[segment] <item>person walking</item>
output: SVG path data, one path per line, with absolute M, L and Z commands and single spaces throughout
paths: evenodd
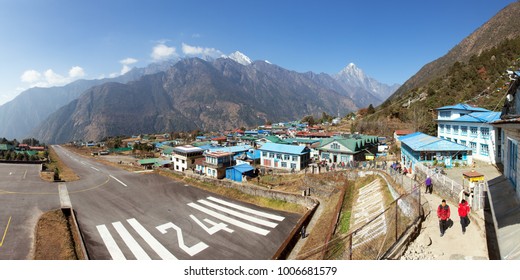
M 443 236 L 448 225 L 448 221 L 450 217 L 450 207 L 446 204 L 446 200 L 444 199 L 443 199 L 437 210 L 437 215 L 439 219 L 440 234 L 441 238 Z
M 469 224 L 469 220 L 468 215 L 470 211 L 470 207 L 468 203 L 465 199 L 462 199 L 458 207 L 458 213 L 460 218 L 460 222 L 462 227 L 462 233 L 465 234 L 466 230 L 466 228 Z
M 425 193 L 426 193 L 430 192 L 428 193 L 432 194 L 432 180 L 430 176 L 428 175 L 425 181 L 426 188 Z

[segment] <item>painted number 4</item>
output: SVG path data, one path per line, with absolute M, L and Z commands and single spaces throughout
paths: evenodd
M 187 246 L 184 242 L 183 234 L 181 228 L 170 222 L 156 227 L 162 234 L 166 234 L 168 230 L 169 229 L 173 229 L 177 232 L 177 236 L 179 247 L 184 251 L 191 256 L 193 256 L 204 250 L 209 246 L 203 242 L 200 242 L 190 247 Z

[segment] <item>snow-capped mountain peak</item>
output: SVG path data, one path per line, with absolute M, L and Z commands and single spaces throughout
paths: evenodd
M 356 80 L 362 81 L 366 79 L 367 78 L 362 70 L 359 68 L 353 63 L 350 63 L 338 73 L 338 76 L 342 76 L 346 78 L 352 78 L 354 77 L 358 79 Z
M 236 51 L 232 53 L 227 57 L 243 65 L 249 65 L 253 62 L 252 61 L 249 57 L 242 53 L 238 51 Z

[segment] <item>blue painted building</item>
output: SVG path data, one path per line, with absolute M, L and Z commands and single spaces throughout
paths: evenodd
M 282 169 L 300 171 L 307 167 L 310 161 L 310 149 L 307 147 L 298 146 L 294 145 L 290 145 L 271 143 L 265 143 L 262 147 L 258 149 L 261 153 L 261 166 L 269 168 L 278 168 Z
M 226 179 L 232 180 L 238 182 L 242 182 L 243 180 L 244 176 L 248 176 L 252 177 L 254 174 L 254 169 L 251 165 L 247 164 L 241 164 L 239 165 L 238 165 L 226 168 Z
M 460 164 L 468 165 L 472 163 L 472 152 L 471 148 L 453 142 L 428 135 L 420 132 L 416 132 L 399 138 L 401 142 L 401 159 L 404 167 L 414 169 L 414 165 L 418 162 L 426 164 L 442 163 L 447 167 L 451 167 L 457 163 Z

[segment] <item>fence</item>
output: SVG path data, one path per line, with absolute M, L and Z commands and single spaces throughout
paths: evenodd
M 463 185 L 438 172 L 434 168 L 430 168 L 420 163 L 415 163 L 415 171 L 418 177 L 417 178 L 420 182 L 425 180 L 427 175 L 431 177 L 434 189 L 440 196 L 455 202 L 459 202 L 463 198 L 464 190 L 469 193 L 468 187 L 465 189 Z M 487 183 L 485 180 L 484 182 L 476 185 L 471 192 L 469 199 L 472 209 L 477 210 L 484 209 L 485 191 L 487 191 Z
M 361 227 L 354 229 L 349 233 L 337 236 L 324 245 L 304 253 L 300 255 L 299 259 L 311 259 L 320 254 L 325 250 L 325 259 L 332 260 L 339 260 L 343 259 L 354 260 L 371 260 L 380 259 L 404 236 L 405 232 L 418 222 L 422 217 L 420 197 L 420 191 L 417 187 L 409 193 L 401 196 L 390 204 L 383 212 L 374 217 Z

